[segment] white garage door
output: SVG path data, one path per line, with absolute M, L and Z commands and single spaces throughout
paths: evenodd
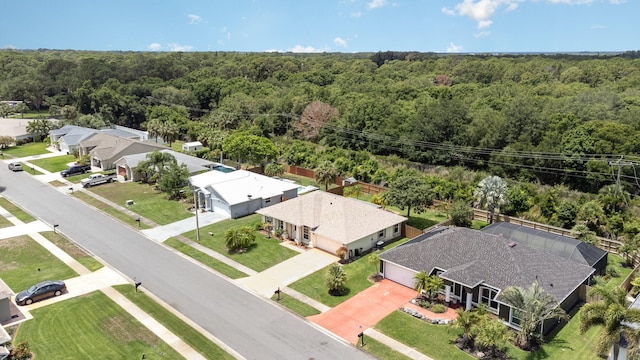
M 383 266 L 384 273 L 384 277 L 388 279 L 408 287 L 413 288 L 414 280 L 413 278 L 416 272 L 412 270 L 407 269 L 398 265 L 387 262 L 384 262 L 384 268 Z
M 230 216 L 230 213 L 229 208 L 227 204 L 217 199 L 212 199 L 211 203 L 213 212 L 214 212 L 226 215 L 226 216 Z
M 315 237 L 315 243 L 316 241 L 315 247 L 316 247 L 332 254 L 336 254 L 337 249 L 342 245 L 338 243 L 329 239 L 318 236 Z

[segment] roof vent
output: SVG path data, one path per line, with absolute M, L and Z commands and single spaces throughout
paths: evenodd
M 507 244 L 507 246 L 511 248 L 515 247 L 517 244 L 517 243 L 513 241 Z

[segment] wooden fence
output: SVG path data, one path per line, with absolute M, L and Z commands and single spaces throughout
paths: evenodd
M 411 226 L 405 223 L 403 227 L 403 236 L 408 238 L 411 239 L 420 235 L 423 234 L 423 231 L 417 228 Z

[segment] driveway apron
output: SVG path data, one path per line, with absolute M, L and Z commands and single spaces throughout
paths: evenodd
M 418 295 L 416 291 L 386 279 L 384 279 L 328 311 L 321 314 L 308 317 L 309 320 L 317 324 L 350 342 L 355 344 L 358 340 L 358 334 L 368 328 L 374 325 L 392 312 L 405 304 Z

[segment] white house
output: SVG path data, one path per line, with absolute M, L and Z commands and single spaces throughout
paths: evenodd
M 296 197 L 299 185 L 279 180 L 244 170 L 239 170 L 228 172 L 213 170 L 208 172 L 190 177 L 189 181 L 198 199 L 198 207 L 210 211 L 219 212 L 233 218 L 237 218 L 251 214 L 262 208 Z
M 202 150 L 203 146 L 203 144 L 202 143 L 198 141 L 193 141 L 195 142 L 187 142 L 182 145 L 182 151 L 184 152 L 197 151 Z
M 263 216 L 265 221 L 271 222 L 275 229 L 281 229 L 287 232 L 288 237 L 301 244 L 319 248 L 333 254 L 342 246 L 346 247 L 348 251 L 348 257 L 358 256 L 381 243 L 400 237 L 402 233 L 402 225 L 407 219 L 392 212 L 387 211 L 374 204 L 321 191 L 315 191 L 309 194 L 266 208 L 255 211 Z

